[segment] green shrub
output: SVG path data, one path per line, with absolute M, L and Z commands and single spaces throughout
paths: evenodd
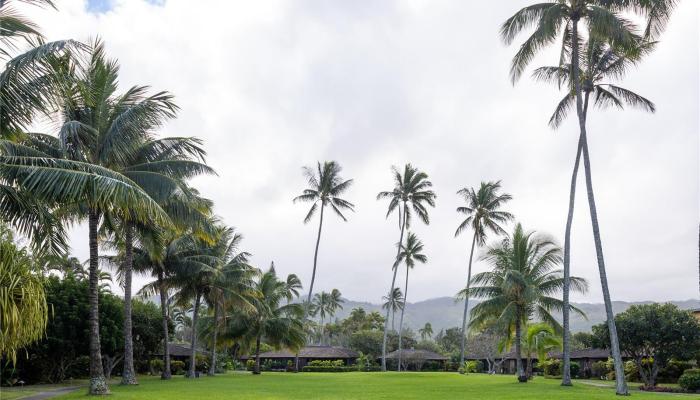
M 635 362 L 630 360 L 631 361 L 628 361 L 624 362 L 624 366 L 625 378 L 628 382 L 639 382 L 639 370 Z
M 251 371 L 253 371 L 255 366 L 255 359 L 254 359 L 251 358 L 246 361 L 246 370 Z
M 591 369 L 591 377 L 594 378 L 599 379 L 607 376 L 608 373 L 611 372 L 608 367 L 608 365 L 606 361 L 597 361 L 592 364 Z
M 670 383 L 676 383 L 685 370 L 691 369 L 693 366 L 691 362 L 684 361 L 670 360 L 666 366 L 659 371 L 658 380 L 659 382 Z
M 580 366 L 578 362 L 570 362 L 570 371 L 571 377 L 575 378 L 579 378 L 580 370 Z
M 150 365 L 152 369 L 155 373 L 160 373 L 163 371 L 164 367 L 164 363 L 162 359 L 154 359 L 150 360 Z
M 680 387 L 686 390 L 693 392 L 700 390 L 700 369 L 686 369 L 680 377 L 678 381 Z
M 315 366 L 307 365 L 302 368 L 302 372 L 353 372 L 358 370 L 355 366 Z
M 341 360 L 312 360 L 307 364 L 308 366 L 317 367 L 339 367 L 344 366 L 344 362 Z
M 551 359 L 551 358 L 543 361 L 538 364 L 539 368 L 541 368 L 545 376 L 554 376 L 561 375 L 561 364 L 560 360 L 556 359 Z
M 171 372 L 171 373 L 175 375 L 179 375 L 184 374 L 185 370 L 185 362 L 177 360 L 173 360 L 170 362 Z

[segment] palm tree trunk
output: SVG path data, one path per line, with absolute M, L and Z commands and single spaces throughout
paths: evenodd
M 171 379 L 171 373 L 169 349 L 168 342 L 169 344 L 169 336 L 168 321 L 169 321 L 167 305 L 167 291 L 165 287 L 163 270 L 161 266 L 158 272 L 158 288 L 160 296 L 162 320 L 163 336 L 163 370 L 161 375 L 161 379 L 166 380 Z
M 201 295 L 198 291 L 195 298 L 194 310 L 192 320 L 191 338 L 190 361 L 188 376 L 188 378 L 196 378 L 196 355 L 197 333 L 197 327 L 198 315 L 201 299 Z
M 611 350 L 614 362 L 616 374 L 616 394 L 621 395 L 629 395 L 624 375 L 624 368 L 621 356 L 608 285 L 603 254 L 596 208 L 592 184 L 590 162 L 587 143 L 585 117 L 581 89 L 581 83 L 578 77 L 578 50 L 577 19 L 572 23 L 572 66 L 576 92 L 576 102 L 584 164 L 584 172 L 586 180 L 587 193 L 598 265 L 605 305 L 608 326 L 611 344 Z
M 477 233 L 474 232 L 470 253 L 468 268 L 467 288 L 467 292 L 465 298 L 461 331 L 460 361 L 460 366 L 463 366 L 465 360 L 466 334 L 468 310 L 469 298 L 469 293 L 471 277 L 472 265 L 474 250 L 476 241 L 476 237 Z
M 133 352 L 132 319 L 132 285 L 133 263 L 133 229 L 130 222 L 126 222 L 125 227 L 124 277 L 124 319 L 123 323 L 124 339 L 124 353 L 122 379 L 121 384 L 126 385 L 134 385 L 138 384 L 134 369 Z
M 219 309 L 218 304 L 214 303 L 214 316 L 213 320 L 214 324 L 213 329 L 213 343 L 211 353 L 211 357 L 210 368 L 207 376 L 214 376 L 216 371 L 216 358 L 218 326 L 218 319 Z
M 515 322 L 515 346 L 516 368 L 519 382 L 523 383 L 527 382 L 527 378 L 524 376 L 522 363 L 521 340 L 521 325 L 520 316 L 518 315 Z
M 399 333 L 398 359 L 398 370 L 400 373 L 401 369 L 402 353 L 401 354 L 402 346 L 402 331 L 404 312 L 406 308 L 407 300 L 407 293 L 408 283 L 409 269 L 407 265 L 406 270 L 406 277 L 404 293 L 404 304 L 401 310 L 400 319 L 399 330 L 398 335 Z
M 89 317 L 90 337 L 89 341 L 90 363 L 90 377 L 89 394 L 94 395 L 100 395 L 109 394 L 109 389 L 104 374 L 102 362 L 101 351 L 99 321 L 99 307 L 98 303 L 99 289 L 99 277 L 98 262 L 99 258 L 97 233 L 99 220 L 100 216 L 96 210 L 89 210 L 89 251 L 90 255 L 89 266 L 89 291 L 88 295 L 89 303 Z
M 395 329 L 395 311 L 397 310 L 393 310 L 393 306 L 392 308 L 391 315 L 391 328 L 393 332 Z
M 602 249 L 602 244 L 592 184 L 589 155 L 585 132 L 583 138 L 583 156 L 589 206 L 597 258 L 602 289 L 604 300 L 612 354 L 615 366 L 616 378 L 616 393 L 619 395 L 628 395 L 628 389 L 625 380 L 624 371 L 624 367 L 621 355 L 610 294 Z
M 390 308 L 387 308 L 386 317 L 385 317 L 383 338 L 382 351 L 382 361 L 381 370 L 386 372 L 386 356 L 387 338 L 389 318 L 389 312 Z M 399 245 L 397 250 L 397 254 L 395 260 L 398 260 L 399 255 L 401 250 L 401 246 L 405 229 L 406 221 L 406 204 L 404 203 L 403 213 L 403 217 L 401 225 Z M 397 264 L 394 269 L 391 287 L 389 293 L 390 298 L 394 290 L 398 266 Z
M 317 239 L 315 247 L 314 260 L 311 281 L 307 298 L 307 306 L 306 304 L 307 311 L 308 315 L 308 308 L 310 307 L 313 290 L 315 279 L 317 264 L 317 260 L 318 252 L 322 230 L 323 216 L 325 206 L 325 202 L 323 200 L 321 203 L 321 207 Z
M 256 360 L 253 373 L 256 374 L 260 374 L 260 348 L 261 338 L 259 334 L 256 339 L 256 348 L 255 352 L 256 356 Z

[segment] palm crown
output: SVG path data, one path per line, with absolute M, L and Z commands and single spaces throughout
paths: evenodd
M 294 198 L 294 202 L 313 202 L 312 206 L 304 219 L 304 223 L 308 223 L 318 209 L 318 204 L 320 201 L 322 207 L 329 205 L 339 217 L 346 221 L 346 217 L 343 215 L 342 210 L 347 210 L 354 211 L 354 205 L 351 203 L 339 197 L 352 185 L 353 179 L 343 180 L 340 175 L 341 167 L 334 161 L 327 161 L 322 164 L 318 161 L 316 171 L 309 167 L 304 167 L 304 174 L 308 180 L 309 188 L 303 190 L 303 194 Z
M 393 190 L 380 192 L 377 196 L 377 200 L 388 198 L 390 201 L 386 216 L 388 216 L 401 205 L 404 205 L 403 216 L 400 215 L 400 220 L 405 217 L 405 223 L 407 227 L 410 226 L 412 209 L 425 224 L 429 224 L 429 215 L 425 204 L 435 208 L 435 193 L 431 190 L 432 182 L 428 180 L 428 175 L 409 164 L 405 164 L 403 174 L 396 167 L 392 167 L 395 185 Z M 407 206 L 410 202 L 411 208 Z
M 463 197 L 468 205 L 457 208 L 457 212 L 466 215 L 466 217 L 457 228 L 455 235 L 456 237 L 469 227 L 473 228 L 476 242 L 480 245 L 484 245 L 488 230 L 499 235 L 505 233 L 501 225 L 513 218 L 511 213 L 498 210 L 504 203 L 512 199 L 512 196 L 508 194 L 500 194 L 501 182 L 482 182 L 478 191 L 476 191 L 472 188 L 464 188 L 456 192 Z

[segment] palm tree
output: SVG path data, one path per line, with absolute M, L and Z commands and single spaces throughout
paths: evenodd
M 562 347 L 562 342 L 559 336 L 555 330 L 551 325 L 544 323 L 535 323 L 527 326 L 524 344 L 527 357 L 527 369 L 526 374 L 529 380 L 533 377 L 532 353 L 536 354 L 539 363 L 546 359 L 548 353 Z
M 213 170 L 204 164 L 205 151 L 201 147 L 201 141 L 194 138 L 165 138 L 161 139 L 144 141 L 124 163 L 120 171 L 123 175 L 135 182 L 152 198 L 161 204 L 174 223 L 195 224 L 201 221 L 191 218 L 192 212 L 183 213 L 181 205 L 175 202 L 187 188 L 184 180 L 203 173 L 214 174 Z M 147 230 L 151 227 L 137 227 L 131 218 L 120 215 L 111 215 L 105 213 L 105 228 L 117 234 L 117 240 L 123 250 L 123 258 L 120 266 L 123 279 L 124 297 L 124 354 L 122 378 L 122 384 L 137 384 L 133 363 L 133 347 L 131 313 L 131 286 L 133 267 L 133 247 L 135 238 L 143 228 Z M 194 216 L 201 216 L 196 212 Z M 159 118 L 156 114 L 153 119 Z M 124 240 L 119 240 L 120 235 Z
M 307 305 L 311 305 L 313 290 L 316 274 L 318 251 L 322 230 L 324 210 L 326 206 L 330 206 L 333 210 L 343 221 L 347 221 L 346 217 L 343 215 L 342 210 L 347 210 L 354 211 L 354 205 L 351 203 L 339 197 L 352 185 L 353 179 L 344 180 L 340 177 L 341 167 L 336 161 L 327 161 L 322 164 L 318 162 L 316 171 L 310 167 L 304 167 L 303 171 L 310 188 L 304 189 L 303 194 L 294 198 L 293 202 L 311 202 L 313 203 L 303 222 L 308 224 L 319 207 L 320 202 L 320 210 L 319 225 L 314 255 L 314 260 L 311 281 L 307 298 Z
M 599 270 L 606 308 L 607 321 L 611 339 L 611 348 L 616 370 L 616 393 L 622 395 L 629 393 L 624 379 L 622 362 L 607 282 L 592 184 L 586 134 L 585 115 L 582 97 L 582 88 L 579 64 L 580 36 L 578 32 L 578 24 L 582 19 L 586 21 L 593 36 L 609 42 L 615 47 L 631 48 L 638 44 L 640 38 L 632 33 L 636 27 L 628 20 L 619 16 L 619 12 L 635 12 L 648 18 L 644 32 L 644 40 L 653 39 L 662 32 L 675 5 L 676 0 L 656 0 L 652 1 L 638 0 L 565 0 L 537 4 L 523 8 L 505 22 L 501 29 L 501 36 L 506 44 L 510 44 L 520 32 L 532 26 L 537 26 L 531 36 L 522 44 L 511 64 L 511 79 L 514 84 L 538 51 L 562 37 L 560 65 L 570 56 L 570 74 L 574 92 L 580 132 L 570 191 L 568 221 L 571 221 L 575 196 L 575 183 L 581 154 L 583 154 L 588 198 Z M 562 385 L 571 385 L 569 366 L 569 337 L 567 316 L 564 320 L 564 366 Z M 569 262 L 570 222 L 568 222 L 565 238 L 564 272 L 567 283 L 570 273 Z M 568 289 L 565 289 L 565 302 L 568 302 Z
M 426 340 L 431 338 L 433 333 L 433 331 L 431 323 L 427 322 L 426 322 L 423 328 L 419 329 L 419 333 L 421 337 L 422 340 Z
M 341 292 L 337 289 L 333 289 L 330 293 L 322 291 L 322 292 L 315 295 L 312 304 L 313 309 L 320 319 L 320 335 L 319 344 L 323 345 L 324 333 L 324 321 L 326 316 L 332 317 L 338 309 L 342 309 L 342 304 L 344 301 L 341 297 Z
M 564 285 L 563 270 L 554 269 L 562 262 L 561 250 L 552 239 L 523 230 L 518 222 L 511 236 L 488 248 L 482 259 L 492 265 L 492 270 L 476 274 L 473 279 L 474 287 L 460 291 L 459 296 L 470 295 L 484 300 L 473 308 L 471 322 L 474 326 L 483 326 L 493 321 L 505 331 L 514 333 L 516 359 L 518 378 L 520 382 L 527 382 L 523 369 L 521 357 L 522 329 L 533 316 L 561 330 L 560 325 L 552 315 L 552 311 L 560 311 L 564 306 L 564 302 L 552 296 L 562 290 Z M 572 288 L 582 293 L 587 290 L 587 283 L 583 278 L 571 277 Z M 569 305 L 571 309 L 583 315 L 583 312 L 573 306 Z
M 402 261 L 406 266 L 406 277 L 404 291 L 404 301 L 401 310 L 399 328 L 398 359 L 398 370 L 400 373 L 401 365 L 401 359 L 403 324 L 404 313 L 407 299 L 408 283 L 409 270 L 414 268 L 417 262 L 423 264 L 427 263 L 427 257 L 422 252 L 424 247 L 422 243 L 412 231 L 408 235 L 405 245 L 401 245 L 401 249 L 397 258 L 394 268 L 398 268 Z
M 253 304 L 253 311 L 245 314 L 239 313 L 233 322 L 254 345 L 254 352 L 256 359 L 254 374 L 260 374 L 260 346 L 263 339 L 269 344 L 277 348 L 284 346 L 294 351 L 298 350 L 305 342 L 305 332 L 302 321 L 305 313 L 303 304 L 290 302 L 297 297 L 302 286 L 297 276 L 293 274 L 288 275 L 286 280 L 279 279 L 273 265 L 269 270 L 259 275 L 254 285 L 258 295 Z
M 506 233 L 501 225 L 512 219 L 512 214 L 499 210 L 504 203 L 512 199 L 511 195 L 499 193 L 501 186 L 500 181 L 494 182 L 482 182 L 478 191 L 466 187 L 456 192 L 463 197 L 467 205 L 463 207 L 458 207 L 457 212 L 467 216 L 458 227 L 455 233 L 455 238 L 470 227 L 474 230 L 469 257 L 467 280 L 467 290 L 470 286 L 473 256 L 475 245 L 484 246 L 489 232 L 499 235 Z M 465 299 L 461 331 L 460 360 L 460 365 L 464 364 L 466 340 L 467 318 L 469 299 L 468 290 Z
M 65 67 L 65 80 L 62 86 L 63 102 L 61 106 L 62 124 L 58 139 L 45 136 L 46 140 L 58 140 L 62 155 L 50 154 L 27 146 L 5 142 L 0 167 L 0 178 L 6 184 L 30 195 L 52 207 L 66 207 L 65 214 L 77 219 L 88 215 L 90 259 L 90 372 L 90 394 L 102 394 L 108 392 L 101 362 L 98 311 L 98 227 L 101 217 L 107 212 L 121 213 L 137 221 L 167 224 L 169 219 L 160 206 L 133 181 L 117 171 L 121 161 L 132 151 L 137 138 L 142 137 L 145 127 L 153 126 L 149 116 L 161 114 L 170 115 L 175 111 L 168 94 L 145 97 L 143 88 L 133 88 L 120 96 L 115 95 L 118 68 L 116 62 L 105 59 L 103 45 L 98 42 L 93 45 L 90 60 L 84 63 L 71 63 Z M 53 146 L 46 146 L 49 151 Z
M 615 107 L 622 109 L 625 104 L 643 109 L 650 112 L 655 112 L 655 106 L 651 101 L 625 88 L 612 84 L 607 81 L 621 78 L 629 67 L 637 65 L 643 56 L 653 50 L 656 42 L 641 42 L 629 49 L 615 48 L 604 42 L 597 39 L 590 33 L 588 42 L 583 47 L 583 52 L 580 64 L 579 79 L 584 92 L 583 109 L 584 125 L 587 118 L 590 95 L 594 94 L 594 105 L 600 108 Z M 565 63 L 561 66 L 540 67 L 534 71 L 533 76 L 536 80 L 565 84 L 570 90 L 559 103 L 549 122 L 551 128 L 558 128 L 576 100 L 575 88 L 570 78 L 571 64 Z M 582 147 L 577 152 L 571 184 L 569 209 L 565 231 L 564 265 L 567 278 L 570 268 L 570 239 L 573 216 L 576 182 Z M 563 385 L 570 385 L 570 339 L 568 310 L 565 308 L 563 318 L 564 330 Z M 564 299 L 568 304 L 569 295 L 568 290 L 565 286 Z
M 383 296 L 382 299 L 386 301 L 382 305 L 382 309 L 390 311 L 391 317 L 391 330 L 394 331 L 395 329 L 394 319 L 396 312 L 403 309 L 404 303 L 404 298 L 400 288 L 395 287 L 390 296 Z
M 397 269 L 396 261 L 400 253 L 405 229 L 409 227 L 412 214 L 411 208 L 425 224 L 429 224 L 429 217 L 426 204 L 434 208 L 436 195 L 431 189 L 433 183 L 428 180 L 428 175 L 409 164 L 405 164 L 403 175 L 396 167 L 392 167 L 392 171 L 395 185 L 393 191 L 381 192 L 377 195 L 377 199 L 390 199 L 386 217 L 388 217 L 393 211 L 398 210 L 400 233 L 395 261 L 393 265 L 393 275 L 390 289 L 387 293 L 390 297 L 395 288 Z M 387 309 L 385 317 L 382 350 L 382 371 L 386 371 L 386 353 L 389 316 L 389 310 Z

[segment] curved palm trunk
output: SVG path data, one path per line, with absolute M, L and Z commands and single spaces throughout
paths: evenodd
M 315 246 L 314 261 L 311 281 L 307 298 L 307 316 L 308 314 L 308 310 L 311 304 L 311 300 L 313 292 L 313 287 L 314 285 L 317 266 L 317 259 L 322 229 L 323 217 L 324 210 L 326 202 L 322 201 L 321 206 L 319 225 L 316 244 Z
M 198 292 L 195 299 L 194 310 L 192 320 L 191 344 L 190 355 L 190 362 L 188 374 L 188 378 L 196 378 L 196 355 L 197 333 L 197 326 L 198 316 L 201 299 L 201 294 Z
M 407 265 L 406 270 L 406 277 L 404 293 L 404 304 L 401 310 L 400 319 L 399 330 L 398 335 L 399 333 L 398 356 L 398 369 L 399 373 L 401 370 L 402 352 L 401 354 L 402 346 L 402 331 L 404 312 L 406 308 L 407 300 L 407 293 L 408 283 L 409 269 Z
M 126 385 L 134 385 L 138 384 L 134 368 L 133 355 L 132 318 L 132 285 L 133 263 L 133 229 L 130 223 L 127 222 L 125 226 L 124 280 L 124 319 L 123 323 L 124 343 L 124 354 L 122 378 L 121 384 Z
M 216 359 L 217 355 L 216 353 L 217 347 L 217 343 L 218 325 L 219 317 L 218 319 L 219 309 L 218 304 L 214 303 L 214 315 L 213 340 L 213 344 L 211 352 L 211 359 L 210 366 L 208 374 L 210 376 L 214 376 L 216 371 Z
M 386 317 L 385 317 L 383 338 L 382 351 L 382 361 L 381 370 L 386 372 L 386 356 L 387 338 L 389 318 L 389 312 L 390 308 L 387 308 Z M 397 254 L 395 260 L 398 260 L 399 255 L 401 250 L 401 246 L 405 229 L 406 221 L 406 204 L 404 204 L 403 218 L 401 226 L 400 235 L 399 245 L 397 250 Z M 393 293 L 395 285 L 396 277 L 398 269 L 397 265 L 394 269 L 391 287 L 389 293 L 389 297 Z
M 527 377 L 524 375 L 522 363 L 521 338 L 522 333 L 520 317 L 518 316 L 515 323 L 515 347 L 516 367 L 518 379 L 519 382 L 523 383 L 527 382 Z
M 578 78 L 578 49 L 577 20 L 574 20 L 572 26 L 572 66 L 576 92 L 576 105 L 580 131 L 580 138 L 584 163 L 584 173 L 586 180 L 586 185 L 598 266 L 606 311 L 607 321 L 611 344 L 611 350 L 614 362 L 616 375 L 616 395 L 629 395 L 624 375 L 624 367 L 622 361 L 607 280 L 596 208 L 592 185 L 590 162 L 587 143 L 585 117 L 581 89 L 581 84 Z M 565 304 L 565 308 L 569 305 Z
M 89 394 L 94 395 L 100 395 L 109 394 L 109 389 L 105 377 L 102 363 L 100 337 L 99 320 L 99 309 L 98 300 L 99 292 L 98 259 L 99 259 L 97 234 L 99 219 L 100 217 L 97 211 L 90 209 L 88 218 L 89 220 L 89 251 L 90 255 L 89 266 L 89 291 L 88 295 L 89 303 L 89 323 L 90 337 L 89 341 L 90 363 L 90 375 Z
M 163 370 L 160 378 L 166 380 L 171 379 L 171 373 L 169 349 L 168 343 L 169 341 L 168 317 L 167 300 L 167 291 L 165 287 L 163 269 L 162 271 L 162 265 L 158 273 L 158 284 L 160 297 L 162 318 L 163 338 Z
M 469 293 L 471 277 L 472 265 L 474 251 L 476 239 L 476 232 L 474 232 L 470 253 L 468 268 L 467 291 L 465 298 L 461 331 L 460 361 L 460 366 L 463 366 L 465 360 L 466 334 L 469 298 Z
M 260 374 L 261 367 L 260 362 L 260 348 L 261 338 L 259 334 L 256 339 L 256 348 L 255 352 L 256 356 L 256 360 L 254 369 L 253 374 Z

